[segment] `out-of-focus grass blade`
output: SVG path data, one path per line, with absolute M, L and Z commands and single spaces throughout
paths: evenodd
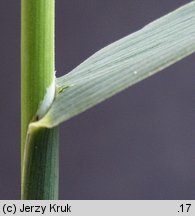
M 68 74 L 57 79 L 57 95 L 49 111 L 42 119 L 37 122 L 33 123 L 34 126 L 53 127 L 88 109 L 93 106 L 134 84 L 146 78 L 163 69 L 187 56 L 195 51 L 195 2 L 193 1 L 146 26 L 142 29 L 120 40 L 115 42 L 99 51 L 81 64 Z

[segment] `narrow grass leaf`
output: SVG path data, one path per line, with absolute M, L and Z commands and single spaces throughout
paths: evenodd
M 99 51 L 85 61 L 68 74 L 57 79 L 57 95 L 51 107 L 48 112 L 40 121 L 33 123 L 34 126 L 41 126 L 50 128 L 55 126 L 88 109 L 132 85 L 144 79 L 169 66 L 189 55 L 195 51 L 195 2 L 193 1 L 146 26 L 142 29 L 120 40 L 115 42 Z

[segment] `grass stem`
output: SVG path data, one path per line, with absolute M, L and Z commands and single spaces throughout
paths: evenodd
M 41 115 L 44 115 L 52 101 L 54 97 L 55 89 L 55 85 L 52 84 L 55 82 L 55 64 L 54 35 L 55 29 L 54 24 L 55 20 L 55 0 L 21 0 L 21 52 L 21 135 L 21 158 L 22 180 L 22 199 L 57 199 L 58 195 L 58 128 L 50 129 L 38 129 L 27 137 L 29 123 L 40 118 L 39 112 L 41 109 Z

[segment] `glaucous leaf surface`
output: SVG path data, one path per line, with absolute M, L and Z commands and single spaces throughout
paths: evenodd
M 195 50 L 195 3 L 194 1 L 149 24 L 140 30 L 109 45 L 96 53 L 89 58 L 69 73 L 61 77 L 56 79 L 57 91 L 55 99 L 47 114 L 37 122 L 33 123 L 31 125 L 51 128 L 92 107 L 117 93 L 154 74 L 171 65 L 194 52 Z

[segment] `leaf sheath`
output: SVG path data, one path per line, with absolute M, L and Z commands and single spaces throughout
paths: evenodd
M 22 185 L 22 199 L 27 200 L 54 200 L 58 199 L 59 167 L 59 153 L 58 128 L 48 129 L 42 128 L 36 129 L 32 130 L 27 139 L 27 141 L 25 149 L 24 160 L 23 174 Z

